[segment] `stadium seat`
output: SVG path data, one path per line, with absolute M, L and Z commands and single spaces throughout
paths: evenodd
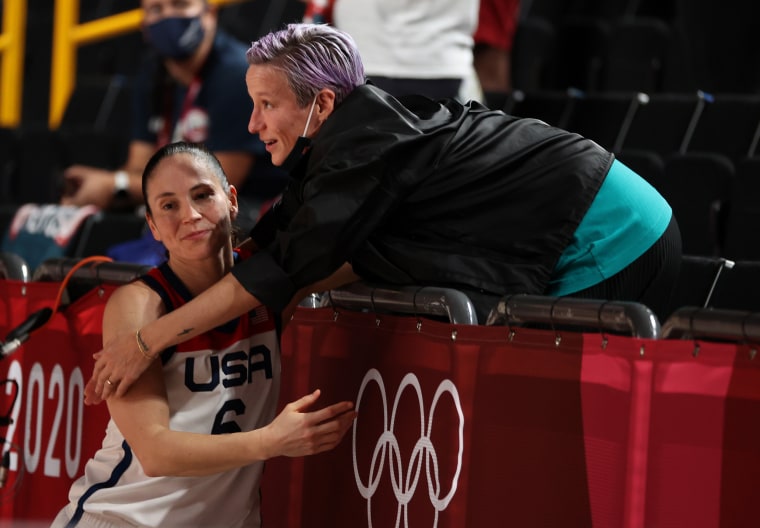
M 44 125 L 29 125 L 16 130 L 19 145 L 18 156 L 18 170 L 11 193 L 13 203 L 19 204 L 30 203 L 57 203 L 60 199 L 62 187 L 62 171 L 66 164 L 67 158 L 64 145 L 59 134 L 56 130 L 50 130 Z
M 19 206 L 14 204 L 0 204 L 0 238 L 1 240 L 10 225 Z
M 514 38 L 511 55 L 511 74 L 513 90 L 528 92 L 539 91 L 554 84 L 554 77 L 556 36 L 554 26 L 546 19 L 539 17 L 528 17 L 519 21 Z
M 648 95 L 644 104 L 639 105 L 620 147 L 626 149 L 635 149 L 652 150 L 663 156 L 667 156 L 688 146 L 691 133 L 698 124 L 705 107 L 710 104 L 710 99 L 706 94 L 700 92 L 691 94 L 668 93 L 658 93 Z
M 0 128 L 0 204 L 8 204 L 14 202 L 13 192 L 17 172 L 18 160 L 17 156 L 18 150 L 18 139 L 15 130 L 10 128 Z
M 612 24 L 606 44 L 603 62 L 604 67 L 602 73 L 601 86 L 604 91 L 638 91 L 648 93 L 655 93 L 663 90 L 663 75 L 670 56 L 671 36 L 671 28 L 662 20 L 657 18 L 641 17 L 626 17 L 617 20 Z
M 73 164 L 87 165 L 110 170 L 115 170 L 121 167 L 126 163 L 129 146 L 129 138 L 120 130 L 101 130 L 93 126 L 80 125 L 62 127 L 57 131 L 63 148 L 63 157 L 62 162 L 64 168 Z
M 78 126 L 89 126 L 102 131 L 121 131 L 125 134 L 129 134 L 131 123 L 130 109 L 131 105 L 130 81 L 126 76 L 118 75 L 93 75 L 79 76 L 63 115 L 61 123 L 61 127 Z
M 675 14 L 675 2 L 671 0 L 521 0 L 521 14 L 528 16 L 544 16 L 553 22 L 564 16 L 573 15 L 594 16 L 612 20 L 622 17 L 639 16 L 654 16 L 668 21 L 673 19 Z
M 85 219 L 70 247 L 70 251 L 65 256 L 80 258 L 96 255 L 106 255 L 109 248 L 114 245 L 123 242 L 138 239 L 146 229 L 146 223 L 143 217 L 131 213 L 99 212 Z
M 725 258 L 691 255 L 685 254 L 682 258 L 679 277 L 672 300 L 672 308 L 671 313 L 677 309 L 688 306 L 695 307 L 706 307 L 711 306 L 712 297 L 717 283 L 725 273 L 730 272 L 726 268 L 732 266 L 733 262 L 727 262 Z
M 755 157 L 743 159 L 737 162 L 729 209 L 726 221 L 725 243 L 721 254 L 728 258 L 739 260 L 760 260 L 760 198 L 760 158 Z
M 305 8 L 305 2 L 298 1 L 268 0 L 255 0 L 257 1 L 235 2 L 219 7 L 219 25 L 242 42 L 249 43 L 270 31 L 282 28 L 286 23 L 301 21 Z
M 101 41 L 96 41 L 80 46 L 77 53 L 77 78 L 93 75 L 102 75 L 109 76 L 117 74 L 129 77 L 137 71 L 142 57 L 142 50 L 145 44 L 143 35 L 141 31 L 134 31 Z M 141 4 L 140 0 L 80 0 L 80 24 L 139 8 Z
M 584 94 L 576 99 L 572 113 L 567 124 L 567 130 L 578 133 L 596 142 L 606 149 L 613 151 L 615 150 L 629 116 L 637 104 L 637 94 L 620 92 L 599 92 Z
M 736 261 L 732 269 L 725 270 L 717 282 L 710 305 L 713 307 L 723 309 L 744 310 L 752 312 L 760 312 L 760 261 Z
M 723 241 L 726 207 L 730 200 L 734 171 L 734 166 L 730 159 L 722 155 L 713 153 L 687 153 L 670 155 L 665 161 L 665 173 L 659 185 L 654 185 L 668 201 L 672 207 L 681 231 L 684 254 L 719 257 Z
M 704 151 L 717 152 L 725 155 L 736 161 L 755 154 L 758 138 L 760 134 L 760 94 L 715 94 L 712 103 L 706 105 L 692 136 L 688 146 L 688 151 Z
M 677 23 L 686 51 L 684 60 L 695 84 L 701 89 L 714 93 L 760 93 L 760 47 L 758 43 L 757 21 L 760 17 L 760 2 L 742 0 L 718 4 L 688 0 L 677 0 Z
M 112 169 L 122 166 L 127 157 L 128 139 L 120 134 L 124 131 L 98 130 L 91 126 L 69 126 L 50 131 L 45 125 L 23 127 L 13 130 L 17 147 L 15 175 L 9 185 L 3 184 L 3 201 L 16 204 L 33 203 L 59 203 L 63 187 L 63 171 L 67 166 L 77 163 Z
M 553 23 L 557 21 L 566 14 L 568 4 L 567 0 L 522 0 L 520 7 L 520 12 L 522 17 L 541 17 Z
M 554 89 L 576 88 L 588 92 L 599 90 L 601 86 L 604 58 L 604 53 L 610 34 L 610 24 L 603 19 L 595 17 L 588 17 L 575 16 L 565 18 L 557 24 L 556 52 L 556 76 Z

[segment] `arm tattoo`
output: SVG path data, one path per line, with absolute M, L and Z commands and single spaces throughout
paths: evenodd
M 179 336 L 177 337 L 182 336 L 188 334 L 193 331 L 193 328 L 188 328 L 186 329 L 185 329 L 177 335 Z

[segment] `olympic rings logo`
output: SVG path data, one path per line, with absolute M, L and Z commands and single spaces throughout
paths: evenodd
M 358 471 L 356 441 L 357 437 L 357 419 L 353 425 L 353 437 L 352 442 L 354 474 L 359 493 L 367 500 L 368 527 L 372 528 L 371 502 L 380 482 L 387 454 L 392 487 L 398 503 L 396 519 L 396 528 L 400 526 L 403 513 L 403 526 L 408 527 L 408 505 L 415 493 L 419 481 L 423 459 L 425 463 L 429 499 L 435 511 L 433 527 L 437 526 L 439 513 L 447 508 L 456 491 L 462 464 L 464 418 L 458 393 L 455 385 L 449 380 L 445 380 L 440 383 L 434 396 L 425 429 L 425 413 L 423 407 L 422 391 L 417 377 L 411 373 L 406 374 L 401 383 L 395 398 L 389 424 L 387 399 L 384 384 L 380 373 L 375 369 L 371 369 L 366 374 L 360 387 L 356 403 L 356 410 L 359 411 L 363 394 L 369 383 L 374 381 L 378 386 L 383 404 L 383 431 L 375 446 L 372 456 L 368 484 L 364 484 Z M 444 393 L 449 393 L 453 399 L 459 420 L 457 466 L 446 495 L 441 497 L 442 489 L 439 472 L 438 457 L 431 440 L 433 420 L 439 400 Z M 402 395 L 408 386 L 416 391 L 421 420 L 419 437 L 415 444 L 408 462 L 409 465 L 404 475 L 399 444 L 394 432 L 397 410 Z

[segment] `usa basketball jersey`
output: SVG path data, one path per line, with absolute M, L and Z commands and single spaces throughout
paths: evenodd
M 147 477 L 115 423 L 110 420 L 102 447 L 86 465 L 84 476 L 74 482 L 69 494 L 70 502 L 61 513 L 71 520 L 67 526 L 151 526 L 260 527 L 260 484 L 263 462 L 204 477 Z M 267 425 L 275 417 L 280 381 L 280 351 L 275 321 L 271 311 L 263 307 L 165 351 L 161 355 L 170 412 L 170 429 L 205 434 L 220 434 L 252 430 Z M 144 275 L 141 280 L 159 294 L 168 312 L 182 306 L 193 297 L 166 263 Z

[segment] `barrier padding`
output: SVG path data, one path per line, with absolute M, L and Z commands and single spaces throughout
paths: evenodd
M 265 525 L 277 527 L 363 526 L 446 527 L 512 526 L 677 527 L 760 526 L 760 506 L 753 495 L 760 470 L 760 362 L 752 345 L 629 338 L 620 336 L 513 328 L 456 325 L 412 317 L 300 308 L 282 337 L 283 363 L 281 406 L 319 387 L 322 391 L 320 405 L 347 398 L 354 401 L 360 415 L 342 443 L 331 452 L 303 459 L 276 458 L 267 463 L 262 488 Z M 84 407 L 81 391 L 92 370 L 92 354 L 99 349 L 103 303 L 113 289 L 107 287 L 89 292 L 53 318 L 13 354 L 0 360 L 1 378 L 18 381 L 19 397 L 13 402 L 14 384 L 6 381 L 0 401 L 14 422 L 0 426 L 11 456 L 10 475 L 0 491 L 0 522 L 48 522 L 67 500 L 67 490 L 101 440 L 107 416 L 106 406 Z M 0 337 L 54 298 L 59 284 L 0 281 Z

